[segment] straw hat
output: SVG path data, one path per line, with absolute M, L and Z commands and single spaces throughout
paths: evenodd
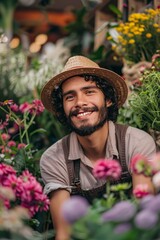
M 88 74 L 96 76 L 101 78 L 107 81 L 109 83 L 108 84 L 112 85 L 116 92 L 118 99 L 118 107 L 122 106 L 124 103 L 127 97 L 128 93 L 128 89 L 126 84 L 124 80 L 117 74 L 112 71 L 108 70 L 109 69 L 100 68 L 98 64 L 97 64 L 91 60 L 83 56 L 75 56 L 70 58 L 69 58 L 62 72 L 54 77 L 46 83 L 42 90 L 41 95 L 41 99 L 44 106 L 47 110 L 55 114 L 56 116 L 56 112 L 55 110 L 53 101 L 51 96 L 53 91 L 61 84 L 66 80 L 71 77 L 84 74 Z

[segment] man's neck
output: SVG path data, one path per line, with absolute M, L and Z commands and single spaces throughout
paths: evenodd
M 103 127 L 99 129 L 90 135 L 88 136 L 81 136 L 77 135 L 77 137 L 81 145 L 85 155 L 93 162 L 101 158 L 103 158 L 105 157 L 106 149 L 106 145 L 108 137 L 109 128 L 109 124 L 107 121 L 103 126 Z

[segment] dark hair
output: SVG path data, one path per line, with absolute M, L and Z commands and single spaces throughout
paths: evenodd
M 114 123 L 117 119 L 118 111 L 118 103 L 116 93 L 113 87 L 105 80 L 99 77 L 87 74 L 83 74 L 85 75 L 80 75 L 82 78 L 83 76 L 86 81 L 91 81 L 95 82 L 97 87 L 104 93 L 105 99 L 106 100 L 111 100 L 112 104 L 109 108 L 108 106 L 108 120 L 112 120 Z M 66 124 L 67 123 L 67 119 L 63 108 L 62 86 L 61 84 L 60 86 L 53 90 L 52 95 L 52 103 L 54 107 L 58 119 L 62 124 Z

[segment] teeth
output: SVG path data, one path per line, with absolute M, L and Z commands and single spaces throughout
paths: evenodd
M 89 112 L 86 112 L 82 113 L 77 114 L 77 116 L 81 116 L 79 117 L 83 116 L 88 115 L 91 113 Z

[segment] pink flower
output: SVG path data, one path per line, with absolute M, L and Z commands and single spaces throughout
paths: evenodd
M 12 188 L 14 192 L 16 192 L 16 188 L 18 184 L 18 179 L 16 175 L 14 174 L 9 174 L 7 178 L 3 181 L 3 186 L 4 186 Z
M 7 145 L 9 146 L 7 147 L 12 147 L 16 146 L 16 142 L 12 140 L 10 141 L 9 141 Z
M 15 175 L 16 173 L 16 171 L 9 165 L 2 163 L 0 163 L 0 184 L 2 184 L 3 185 L 5 181 L 11 173 L 12 176 L 12 174 Z
M 32 109 L 30 111 L 31 114 L 35 114 L 38 115 L 44 111 L 44 107 L 41 101 L 42 100 L 35 99 L 37 100 L 33 100 L 32 105 Z
M 101 159 L 97 161 L 93 170 L 93 174 L 96 178 L 103 179 L 111 179 L 118 180 L 120 178 L 122 170 L 120 165 L 118 161 L 117 160 L 107 159 Z
M 152 170 L 151 165 L 145 156 L 141 155 L 142 154 L 138 154 L 134 156 L 131 160 L 131 171 L 137 174 L 143 174 L 145 176 L 152 176 Z
M 7 125 L 8 127 L 8 121 L 0 121 L 0 130 L 3 130 Z
M 18 112 L 19 110 L 19 108 L 17 104 L 14 104 L 10 106 L 10 109 L 14 112 Z
M 15 123 L 12 125 L 14 126 L 8 129 L 8 133 L 12 135 L 18 132 L 19 128 L 19 126 Z
M 150 193 L 148 189 L 148 185 L 146 184 L 138 184 L 133 191 L 133 195 L 137 198 L 143 198 L 145 196 L 149 195 Z
M 2 133 L 1 136 L 2 140 L 6 141 L 10 139 L 10 135 L 5 133 Z
M 19 109 L 22 113 L 27 112 L 32 108 L 32 105 L 30 103 L 26 102 L 20 105 Z
M 37 211 L 48 210 L 49 206 L 49 201 L 46 195 L 43 194 L 43 190 L 42 187 L 39 182 L 37 182 L 36 178 L 27 170 L 25 170 L 19 178 L 20 178 L 22 182 L 21 183 L 18 188 L 20 192 L 20 195 L 21 205 L 29 210 L 31 216 L 33 216 Z
M 15 195 L 15 199 L 14 203 L 26 208 L 29 212 L 31 217 L 37 213 L 39 211 L 47 211 L 49 208 L 49 200 L 48 198 L 43 192 L 42 186 L 40 184 L 32 174 L 27 170 L 23 171 L 21 175 L 18 177 L 16 176 L 16 172 L 10 165 L 2 164 L 4 163 L 0 164 L 0 183 L 1 185 L 6 187 L 12 189 Z M 4 203 L 6 207 L 10 207 L 11 205 L 9 201 L 10 200 L 4 199 L 5 201 Z
M 12 105 L 14 103 L 13 100 L 6 100 L 1 104 L 6 105 Z
M 19 143 L 18 145 L 18 149 L 20 149 L 25 148 L 26 144 L 24 143 Z
M 0 146 L 1 152 L 3 154 L 7 153 L 11 153 L 12 152 L 11 149 L 6 146 L 2 146 L 4 145 Z

